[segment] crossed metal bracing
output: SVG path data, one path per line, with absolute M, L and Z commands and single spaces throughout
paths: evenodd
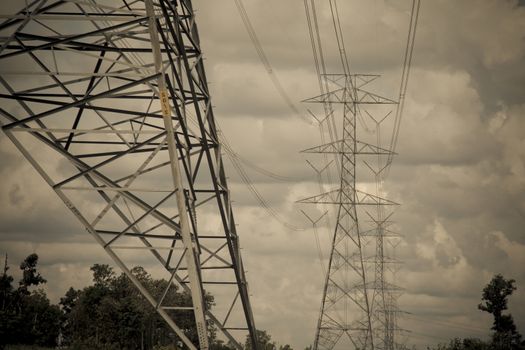
M 8 2 L 0 19 L 0 111 L 4 132 L 113 260 L 127 275 L 173 330 L 187 349 L 206 349 L 209 345 L 207 327 L 211 324 L 222 338 L 241 348 L 239 341 L 248 334 L 255 349 L 255 329 L 231 203 L 206 78 L 191 0 L 29 0 Z M 169 280 L 168 288 L 151 291 L 131 270 L 133 265 L 146 261 L 149 269 Z M 185 313 L 193 313 L 198 336 L 192 339 L 177 321 Z M 192 305 L 176 305 L 170 296 L 175 288 L 191 295 Z M 209 308 L 209 293 L 214 297 L 213 308 Z
M 325 278 L 321 309 L 313 349 L 394 349 L 394 334 L 397 330 L 395 319 L 397 312 L 397 300 L 402 290 L 388 280 L 386 273 L 395 273 L 399 267 L 400 262 L 388 253 L 384 245 L 400 236 L 391 227 L 392 208 L 399 204 L 382 196 L 381 181 L 386 158 L 395 155 L 391 150 L 381 147 L 380 124 L 389 117 L 390 111 L 379 121 L 366 112 L 375 125 L 377 138 L 374 143 L 358 140 L 358 119 L 362 114 L 362 110 L 375 106 L 396 105 L 395 101 L 368 91 L 366 87 L 380 76 L 374 75 L 324 74 L 323 79 L 332 90 L 303 102 L 323 104 L 326 115 L 324 121 L 340 113 L 342 124 L 342 138 L 325 144 L 307 149 L 303 153 L 318 153 L 333 158 L 323 169 L 329 168 L 331 164 L 338 164 L 339 183 L 337 188 L 297 201 L 319 205 L 332 205 L 336 207 L 336 219 Z M 375 192 L 371 193 L 358 189 L 358 169 L 362 161 L 376 182 Z

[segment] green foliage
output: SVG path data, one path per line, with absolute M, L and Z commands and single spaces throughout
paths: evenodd
M 473 338 L 460 339 L 456 338 L 452 340 L 447 344 L 441 344 L 432 350 L 525 350 L 525 342 L 521 341 L 522 336 L 518 333 L 512 317 L 510 314 L 504 316 L 503 311 L 508 309 L 508 298 L 516 289 L 513 279 L 506 280 L 501 274 L 496 274 L 482 292 L 482 302 L 478 305 L 478 309 L 491 313 L 495 317 L 492 328 L 493 332 L 491 342 L 485 342 L 479 339 Z
M 502 318 L 502 311 L 507 310 L 508 298 L 516 288 L 514 285 L 515 281 L 514 279 L 505 280 L 501 274 L 494 276 L 488 285 L 483 289 L 482 296 L 482 302 L 477 306 L 480 310 L 488 312 L 494 315 L 494 323 L 492 329 L 498 332 L 505 331 L 508 326 L 508 321 L 504 321 Z
M 283 346 L 279 346 L 279 350 L 293 350 L 293 348 L 289 345 L 287 344 Z
M 113 270 L 109 265 L 105 264 L 94 264 L 90 269 L 93 273 L 93 281 L 95 284 L 95 286 L 102 287 L 108 287 L 115 278 L 115 274 Z
M 109 265 L 96 264 L 91 267 L 94 284 L 79 290 L 70 287 L 57 305 L 52 305 L 43 290 L 38 289 L 31 291 L 31 287 L 37 287 L 46 281 L 37 270 L 38 258 L 37 254 L 30 254 L 20 265 L 23 275 L 16 290 L 13 286 L 13 277 L 8 274 L 9 267 L 6 260 L 3 273 L 0 277 L 0 350 L 7 346 L 21 345 L 57 347 L 60 337 L 60 345 L 72 350 L 95 349 L 113 350 L 152 349 L 177 349 L 173 344 L 179 344 L 180 340 L 160 317 L 151 305 L 147 302 L 124 274 L 117 275 Z M 185 292 L 179 292 L 176 287 L 161 279 L 154 279 L 141 267 L 134 267 L 131 272 L 157 300 L 168 290 L 164 298 L 164 305 L 191 306 L 191 296 Z M 178 325 L 196 345 L 197 339 L 193 312 L 189 310 L 168 310 L 172 317 L 177 320 Z M 214 301 L 214 297 L 208 294 L 205 298 L 206 308 L 212 308 Z M 210 326 L 209 331 L 212 347 L 216 345 L 214 328 Z M 218 349 L 229 349 L 218 342 Z
M 525 349 L 525 345 L 522 340 L 522 336 L 518 332 L 512 316 L 503 314 L 503 311 L 508 309 L 508 298 L 516 289 L 515 280 L 511 279 L 507 280 L 500 274 L 496 274 L 492 279 L 487 286 L 483 289 L 482 296 L 482 302 L 477 306 L 481 310 L 492 314 L 494 318 L 492 329 L 494 332 L 492 338 L 492 346 L 496 349 Z
M 36 290 L 29 295 L 23 297 L 21 304 L 21 311 L 17 317 L 18 324 L 17 331 L 17 339 L 22 340 L 26 344 L 35 344 L 41 346 L 55 346 L 59 335 L 61 319 L 61 311 L 57 305 L 51 305 L 49 300 L 43 290 Z
M 12 281 L 13 283 L 13 277 L 7 274 L 9 267 L 7 263 L 7 255 L 6 255 L 3 274 L 0 277 L 0 302 L 1 310 L 4 310 L 10 302 L 10 298 L 13 291 Z
M 20 269 L 22 270 L 23 276 L 19 283 L 20 287 L 20 291 L 28 294 L 28 288 L 31 286 L 36 286 L 48 282 L 36 271 L 36 266 L 38 262 L 38 255 L 34 253 L 29 255 L 28 255 L 20 265 Z
M 40 289 L 30 291 L 29 288 L 47 282 L 37 271 L 38 255 L 30 254 L 20 265 L 22 272 L 22 278 L 19 282 L 19 287 L 15 290 L 12 285 L 13 277 L 6 274 L 9 268 L 6 261 L 3 273 L 0 279 L 0 296 L 1 300 L 0 319 L 0 348 L 4 348 L 6 344 L 29 344 L 43 346 L 56 346 L 61 324 L 61 312 L 58 306 L 51 304 L 44 291 Z
M 267 331 L 263 330 L 256 330 L 257 346 L 259 350 L 293 350 L 290 345 L 286 344 L 287 345 L 282 345 L 278 347 L 275 341 L 271 342 L 271 335 Z M 247 336 L 244 347 L 245 350 L 252 350 L 252 345 L 249 336 Z
M 161 318 L 147 300 L 145 300 L 125 274 L 116 275 L 112 268 L 107 265 L 94 264 L 91 268 L 94 284 L 81 290 L 69 289 L 60 302 L 64 316 L 63 328 L 62 332 L 64 344 L 74 349 L 173 349 L 173 344 L 179 344 L 180 340 Z M 134 275 L 156 300 L 160 299 L 166 289 L 169 289 L 164 298 L 163 305 L 191 306 L 191 296 L 185 292 L 179 292 L 176 287 L 165 280 L 152 278 L 143 267 L 135 267 L 131 271 Z M 189 310 L 167 310 L 170 315 L 177 320 L 177 324 L 194 343 L 198 343 L 193 312 Z M 206 308 L 211 308 L 213 304 L 213 297 L 209 294 L 205 296 Z M 212 341 L 215 336 L 215 330 L 209 326 L 209 331 Z
M 216 340 L 211 344 L 210 345 L 210 350 L 236 350 L 235 346 L 229 343 L 228 344 L 224 344 L 224 341 L 220 340 Z
M 440 344 L 433 350 L 493 350 L 490 344 L 486 343 L 479 339 L 473 338 L 468 338 L 462 339 L 456 338 L 452 340 L 447 344 Z

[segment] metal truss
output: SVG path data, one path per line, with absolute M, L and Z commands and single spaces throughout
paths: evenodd
M 226 178 L 191 0 L 27 0 L 4 7 L 9 13 L 0 15 L 0 113 L 3 117 L 3 131 L 95 239 L 169 325 L 187 349 L 207 349 L 209 345 L 209 326 L 241 350 L 240 338 L 248 334 L 255 349 L 255 328 Z M 134 263 L 148 259 L 151 269 L 170 280 L 165 290 L 149 290 L 131 270 Z M 198 337 L 192 340 L 177 320 L 184 312 L 193 314 Z M 174 305 L 167 296 L 176 288 L 189 293 L 192 298 L 192 305 Z M 214 296 L 213 309 L 208 308 L 205 301 L 209 293 Z
M 334 115 L 333 104 L 342 108 L 342 139 L 307 149 L 303 153 L 319 153 L 332 155 L 339 166 L 340 181 L 337 189 L 301 200 L 297 203 L 324 204 L 336 205 L 337 216 L 323 292 L 321 309 L 313 349 L 320 350 L 339 348 L 370 349 L 393 349 L 392 345 L 396 326 L 393 317 L 396 306 L 394 295 L 399 294 L 399 288 L 387 281 L 384 270 L 400 264 L 396 259 L 388 257 L 383 246 L 384 241 L 399 235 L 388 229 L 391 213 L 386 216 L 386 210 L 398 204 L 381 196 L 381 189 L 377 186 L 375 195 L 356 189 L 358 158 L 369 157 L 362 159 L 367 168 L 375 174 L 381 173 L 385 168 L 381 157 L 391 157 L 394 153 L 380 146 L 380 134 L 378 130 L 377 145 L 357 140 L 357 123 L 361 108 L 368 108 L 373 105 L 391 105 L 397 102 L 365 90 L 365 86 L 380 76 L 374 75 L 327 74 L 322 76 L 334 89 L 324 94 L 304 101 L 308 103 L 323 103 L 328 119 Z M 378 174 L 375 179 L 380 183 L 381 178 Z M 377 162 L 373 166 L 369 158 Z M 316 170 L 320 178 L 321 173 Z M 370 246 L 375 243 L 374 249 Z

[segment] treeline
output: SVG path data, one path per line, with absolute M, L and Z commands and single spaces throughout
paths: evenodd
M 116 274 L 110 266 L 98 264 L 92 265 L 93 284 L 82 289 L 69 288 L 57 305 L 52 305 L 41 287 L 46 281 L 37 270 L 38 256 L 32 253 L 19 265 L 23 276 L 16 287 L 6 259 L 3 273 L 0 277 L 0 349 L 17 344 L 34 345 L 53 348 L 58 347 L 74 350 L 94 349 L 115 350 L 146 350 L 175 349 L 174 343 L 181 349 L 185 348 L 176 335 L 148 302 L 141 295 L 125 274 Z M 157 298 L 161 296 L 169 282 L 163 279 L 154 279 L 143 267 L 135 267 L 131 271 L 138 280 Z M 193 342 L 197 344 L 197 335 L 194 325 L 194 316 L 192 310 L 168 310 L 177 320 L 177 324 Z M 171 305 L 191 306 L 191 295 L 172 286 L 163 300 Z M 208 330 L 213 350 L 229 350 L 235 348 L 216 338 L 216 329 L 210 325 Z M 260 342 L 268 349 L 293 350 L 287 345 L 279 348 L 265 331 L 258 331 Z M 214 302 L 213 295 L 206 294 L 205 299 L 206 307 L 211 308 Z M 248 350 L 250 345 L 244 345 Z
M 22 339 L 24 343 L 45 346 L 55 346 L 59 335 L 63 315 L 59 306 L 51 304 L 44 291 L 38 289 L 30 293 L 29 288 L 33 286 L 38 286 L 47 282 L 36 270 L 38 259 L 37 254 L 31 254 L 21 263 L 22 277 L 16 289 L 13 285 L 14 278 L 8 274 L 7 256 L 3 273 L 0 279 L 0 348 L 4 348 L 6 344 L 18 344 Z
M 492 314 L 493 318 L 492 332 L 491 339 L 487 342 L 476 338 L 454 339 L 446 344 L 441 344 L 431 350 L 525 350 L 525 342 L 517 329 L 511 314 L 505 314 L 504 311 L 508 309 L 508 298 L 516 289 L 515 280 L 511 279 L 505 279 L 501 274 L 497 274 L 492 279 L 487 286 L 483 289 L 481 302 L 478 306 L 479 310 Z
M 22 276 L 17 286 L 9 272 L 7 257 L 0 280 L 0 350 L 9 345 L 25 345 L 76 350 L 144 350 L 185 349 L 181 341 L 138 291 L 124 273 L 116 274 L 109 265 L 98 264 L 92 265 L 93 284 L 82 289 L 69 288 L 57 305 L 52 304 L 41 287 L 46 281 L 37 269 L 38 255 L 30 254 L 20 264 Z M 516 289 L 515 281 L 497 274 L 483 290 L 479 309 L 493 315 L 492 336 L 488 342 L 476 338 L 454 339 L 431 350 L 525 350 L 525 343 L 517 329 L 511 314 L 505 312 L 508 308 L 508 299 Z M 130 272 L 158 299 L 166 289 L 169 282 L 163 279 L 154 279 L 143 267 L 135 267 Z M 179 326 L 196 345 L 197 341 L 193 312 L 189 310 L 169 310 Z M 191 306 L 191 295 L 172 286 L 163 300 L 172 305 Z M 266 350 L 294 350 L 288 345 L 278 345 L 266 331 L 257 330 L 258 348 Z M 212 350 L 234 350 L 233 346 L 216 338 L 216 329 L 211 325 L 207 325 Z M 214 297 L 208 293 L 205 297 L 206 308 L 213 308 Z M 243 349 L 253 350 L 247 338 Z

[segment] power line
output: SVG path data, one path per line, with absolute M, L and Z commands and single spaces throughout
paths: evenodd
M 341 24 L 337 0 L 329 0 L 328 3 L 340 61 L 345 79 L 345 85 L 344 100 L 351 96 L 353 112 L 353 132 L 352 139 L 355 140 L 355 126 L 358 121 L 367 132 L 372 132 L 368 127 L 357 104 L 360 98 L 358 94 L 359 90 L 351 73 L 349 59 L 346 52 L 343 30 Z M 415 29 L 419 12 L 420 0 L 413 0 L 412 10 L 399 93 L 400 97 L 396 110 L 393 130 L 390 142 L 391 150 L 396 146 L 398 137 L 411 62 L 415 36 Z M 304 0 L 306 16 L 316 71 L 322 97 L 329 96 L 330 88 L 326 74 L 320 33 L 317 20 L 314 0 Z M 379 342 L 383 341 L 383 347 L 388 349 L 392 348 L 394 340 L 393 332 L 396 328 L 396 320 L 392 321 L 392 315 L 381 321 L 372 318 L 365 288 L 365 304 L 360 307 L 367 312 L 368 324 L 368 329 L 363 338 L 368 340 L 370 335 L 370 343 L 373 350 L 375 341 L 370 334 L 378 329 L 385 335 Z M 314 345 L 316 350 L 321 343 L 322 348 L 332 348 L 338 341 L 334 334 L 329 334 L 324 330 L 329 329 L 337 330 L 337 326 L 330 324 L 332 328 L 322 327 L 323 316 L 327 309 L 332 310 L 332 306 L 325 309 L 325 303 L 327 299 L 327 286 L 333 282 L 326 279 L 321 313 L 318 323 L 316 338 Z M 328 132 L 332 142 L 338 140 L 335 121 L 331 105 L 327 98 L 319 98 L 323 103 L 326 117 L 319 124 L 324 145 L 324 123 L 328 128 Z M 383 242 L 378 237 L 376 249 L 376 256 L 380 258 L 376 262 L 376 280 L 384 281 Z M 376 174 L 377 191 L 379 194 L 383 175 L 377 176 L 392 162 L 392 156 L 389 156 L 384 167 L 379 154 L 378 155 L 379 172 L 370 169 Z M 384 289 L 384 282 L 374 283 L 374 289 L 382 291 L 383 305 L 385 302 Z M 337 168 L 341 173 L 342 179 L 345 173 L 344 160 L 343 158 Z M 360 275 L 363 280 L 362 286 L 367 286 L 364 269 Z M 376 130 L 379 148 L 380 143 L 379 123 L 373 118 L 379 128 Z M 381 221 L 383 210 L 378 208 L 378 216 Z M 354 174 L 347 174 L 348 178 L 355 180 Z M 373 326 L 373 322 L 380 322 L 380 326 Z M 390 294 L 389 301 L 396 303 Z M 355 226 L 357 227 L 357 215 L 355 215 Z M 342 117 L 346 118 L 346 108 Z M 363 268 L 363 263 L 361 255 L 361 268 Z M 358 253 L 362 254 L 361 245 Z M 337 225 L 334 240 L 338 231 Z M 355 161 L 351 164 L 355 168 Z M 332 266 L 330 261 L 329 272 Z M 332 251 L 335 249 L 333 242 Z M 346 134 L 343 133 L 343 141 Z M 357 271 L 357 267 L 351 266 Z M 340 160 L 335 156 L 336 161 Z M 366 340 L 364 347 L 367 347 Z
M 227 145 L 223 140 L 222 144 L 226 152 L 228 152 L 228 155 L 234 157 L 245 165 L 251 168 L 259 173 L 275 180 L 285 182 L 293 181 L 297 181 L 300 179 L 292 177 L 280 175 L 259 166 L 243 157 L 233 150 L 229 144 Z M 225 137 L 222 135 L 221 140 Z
M 432 335 L 427 334 L 418 332 L 411 331 L 410 334 L 410 335 L 418 337 L 435 339 L 439 340 L 443 340 L 447 341 L 449 340 L 448 338 Z
M 316 6 L 314 0 L 308 0 L 304 0 L 304 4 L 306 15 L 310 39 L 319 86 L 321 96 L 322 95 L 329 91 L 329 86 L 327 81 L 324 77 L 326 76 L 326 66 L 317 16 Z M 323 121 L 327 125 L 330 142 L 334 142 L 338 139 L 335 122 L 332 103 L 326 100 L 323 104 L 325 115 L 325 119 L 319 122 L 319 128 L 322 144 L 326 144 L 325 137 L 325 130 L 323 125 Z M 334 159 L 336 163 L 336 173 L 340 167 L 340 159 L 334 154 Z M 329 167 L 326 172 L 329 183 L 332 183 L 332 175 Z M 324 157 L 327 164 L 328 162 L 328 156 L 325 153 Z M 322 178 L 320 182 L 322 185 Z M 310 5 L 307 3 L 310 1 Z
M 226 150 L 226 154 L 230 160 L 234 168 L 241 178 L 242 181 L 246 186 L 265 211 L 278 222 L 287 228 L 293 231 L 302 231 L 306 229 L 294 225 L 290 223 L 283 219 L 279 213 L 272 208 L 263 196 L 259 192 L 246 172 L 243 167 L 240 163 L 240 159 L 233 150 L 227 139 L 217 123 L 216 126 L 221 135 L 220 137 L 221 143 L 225 150 Z M 267 172 L 274 175 L 279 176 L 270 172 Z
M 430 318 L 426 318 L 414 315 L 415 314 L 409 314 L 405 317 L 421 321 L 433 323 L 439 325 L 446 327 L 450 327 L 462 329 L 463 330 L 476 332 L 481 333 L 487 333 L 487 330 L 479 327 L 475 327 L 471 325 L 454 322 L 437 320 Z
M 249 163 L 251 167 L 255 168 L 260 172 L 266 175 L 281 181 L 286 181 L 293 180 L 293 178 L 279 175 L 260 167 L 244 159 L 236 152 L 235 152 L 221 128 L 217 119 L 215 121 L 215 125 L 217 132 L 218 142 L 225 151 L 228 158 L 244 184 L 248 189 L 252 195 L 266 212 L 278 222 L 287 228 L 293 231 L 302 231 L 306 228 L 302 228 L 289 223 L 285 220 L 272 208 L 264 197 L 260 193 L 255 186 L 242 165 L 241 162 L 245 162 Z M 187 116 L 189 121 L 198 126 L 198 122 L 194 118 L 196 117 L 189 111 L 187 111 Z
M 420 7 L 420 0 L 413 0 L 412 5 L 410 22 L 409 27 L 409 31 L 407 37 L 407 44 L 405 50 L 403 68 L 399 92 L 398 104 L 396 110 L 394 124 L 394 129 L 389 149 L 393 152 L 388 156 L 387 163 L 388 167 L 384 173 L 388 173 L 391 164 L 393 160 L 393 156 L 397 146 L 400 127 L 404 109 L 405 99 L 407 89 L 410 70 L 412 62 L 413 52 L 415 43 L 415 39 Z
M 293 113 L 301 118 L 308 123 L 312 124 L 311 120 L 304 116 L 295 105 L 283 86 L 275 72 L 262 46 L 245 8 L 243 4 L 242 0 L 234 0 L 236 6 L 245 28 L 254 47 L 260 60 L 271 79 L 272 82 L 277 91 Z

